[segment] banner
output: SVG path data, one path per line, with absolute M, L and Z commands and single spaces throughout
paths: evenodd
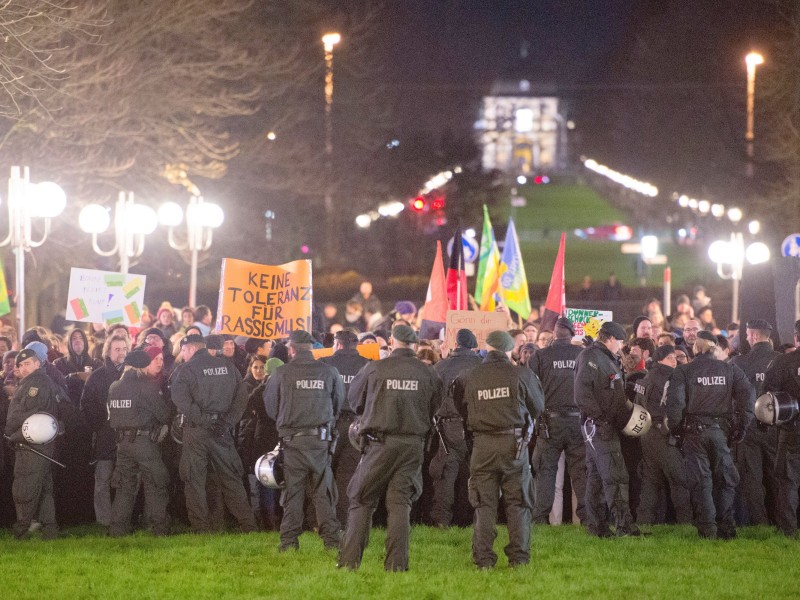
M 484 219 L 480 245 L 478 273 L 476 279 L 475 299 L 482 311 L 493 311 L 496 306 L 495 296 L 499 289 L 499 274 L 500 254 L 486 205 L 483 205 Z
M 146 276 L 77 268 L 71 268 L 66 314 L 66 320 L 84 322 L 110 324 L 123 323 L 128 326 L 139 326 L 144 299 Z
M 357 350 L 360 355 L 370 360 L 380 360 L 380 345 L 373 343 L 369 344 L 360 344 L 357 346 Z M 321 348 L 317 349 L 312 349 L 313 356 L 318 359 L 323 357 L 332 356 L 334 352 L 333 348 Z
M 5 270 L 2 261 L 0 261 L 0 316 L 3 316 L 11 312 L 10 304 L 5 276 Z
M 507 307 L 514 311 L 523 319 L 527 319 L 532 311 L 527 279 L 522 259 L 520 247 L 513 220 L 509 219 L 503 252 L 499 268 L 500 276 L 501 293 Z
M 565 308 L 565 316 L 573 322 L 575 336 L 583 337 L 588 335 L 595 339 L 601 326 L 604 322 L 613 320 L 613 315 L 612 311 L 607 311 L 591 309 L 579 309 Z
M 456 346 L 456 336 L 459 329 L 468 329 L 474 333 L 477 339 L 479 348 L 483 348 L 486 338 L 491 331 L 502 330 L 507 331 L 508 327 L 507 314 L 500 312 L 470 311 L 461 311 L 449 310 L 447 314 L 444 346 L 452 351 Z
M 278 339 L 288 337 L 293 330 L 303 330 L 311 332 L 312 290 L 310 260 L 300 260 L 277 266 L 263 265 L 226 257 L 222 262 L 216 331 L 222 334 L 241 335 L 261 339 Z

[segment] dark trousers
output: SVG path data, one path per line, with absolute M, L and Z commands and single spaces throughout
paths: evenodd
M 493 567 L 498 558 L 492 547 L 497 534 L 496 523 L 500 496 L 502 492 L 509 536 L 509 542 L 504 551 L 511 566 L 526 564 L 530 561 L 531 511 L 533 504 L 532 478 L 527 450 L 522 452 L 520 458 L 516 459 L 517 441 L 514 435 L 475 435 L 470 464 L 469 497 L 475 509 L 472 553 L 474 563 L 480 568 Z
M 431 460 L 428 471 L 432 481 L 433 491 L 430 514 L 432 524 L 441 527 L 449 527 L 453 521 L 453 513 L 456 496 L 456 484 L 462 467 L 467 457 L 467 447 L 464 437 L 463 422 L 459 419 L 457 420 L 447 421 L 442 424 L 444 437 L 447 442 L 449 454 L 445 452 L 441 442 L 436 453 Z
M 338 494 L 338 499 L 336 505 L 336 516 L 342 527 L 346 526 L 349 503 L 346 492 L 350 481 L 358 465 L 361 456 L 360 451 L 353 447 L 349 440 L 349 428 L 355 417 L 354 413 L 342 412 L 337 421 L 336 427 L 338 434 L 336 449 L 332 458 L 332 468 Z
M 609 426 L 598 424 L 593 437 L 586 442 L 586 454 L 587 476 L 585 501 L 586 509 L 586 522 L 589 533 L 603 537 L 610 535 L 609 522 L 613 517 L 619 535 L 629 532 L 634 526 L 629 504 L 628 473 L 620 445 L 619 434 Z
M 642 460 L 642 491 L 637 516 L 637 523 L 653 524 L 666 522 L 667 493 L 670 497 L 675 511 L 677 524 L 690 523 L 692 519 L 692 509 L 683 456 L 678 448 L 669 444 L 670 435 L 666 429 L 653 428 L 641 438 Z
M 281 549 L 298 548 L 298 538 L 303 530 L 305 494 L 307 489 L 313 501 L 319 533 L 327 547 L 337 547 L 339 542 L 339 523 L 336 517 L 337 492 L 331 469 L 329 449 L 330 443 L 313 436 L 294 436 L 284 447 L 284 473 L 286 484 L 281 496 L 281 504 L 283 508 L 283 516 L 280 529 Z
M 422 467 L 424 451 L 424 441 L 420 437 L 387 435 L 382 443 L 370 442 L 364 450 L 361 460 L 348 488 L 348 495 L 350 502 L 347 527 L 342 541 L 338 565 L 356 570 L 359 566 L 368 543 L 372 517 L 384 491 L 386 494 L 387 524 L 385 570 L 390 571 L 404 571 L 408 569 L 411 504 L 420 496 L 422 489 Z
M 779 432 L 777 455 L 776 470 L 779 486 L 776 518 L 778 529 L 788 536 L 796 536 L 798 525 L 797 513 L 798 509 L 798 488 L 800 488 L 800 430 L 796 421 L 791 428 L 781 428 Z
M 58 528 L 56 523 L 53 490 L 53 483 L 50 461 L 24 448 L 18 448 L 15 453 L 14 476 L 12 487 L 12 494 L 16 510 L 17 519 L 12 529 L 15 536 L 19 538 L 25 537 L 33 520 L 37 519 L 41 524 L 43 537 L 52 538 L 58 535 Z M 36 449 L 50 456 L 53 452 L 54 444 L 43 446 L 37 445 Z
M 535 480 L 536 497 L 533 512 L 533 522 L 539 524 L 547 524 L 553 506 L 559 459 L 562 452 L 565 452 L 565 477 L 569 476 L 577 498 L 577 515 L 583 523 L 586 519 L 585 500 L 586 478 L 586 455 L 585 446 L 580 429 L 580 417 L 549 417 L 549 439 L 538 435 L 533 453 L 532 464 Z
M 184 482 L 187 510 L 192 531 L 197 532 L 210 532 L 211 528 L 206 491 L 207 474 L 210 468 L 215 473 L 221 490 L 224 503 L 243 531 L 247 532 L 256 531 L 255 519 L 249 504 L 247 494 L 243 482 L 243 469 L 241 460 L 234 446 L 232 437 L 229 432 L 222 438 L 214 436 L 210 431 L 200 427 L 186 426 L 183 433 L 183 446 L 179 469 L 181 478 Z
M 125 535 L 131 531 L 131 520 L 138 490 L 140 477 L 144 489 L 145 513 L 150 521 L 149 525 L 155 535 L 166 535 L 168 531 L 167 506 L 169 499 L 169 474 L 163 462 L 159 445 L 145 436 L 137 436 L 133 442 L 125 440 L 117 444 L 117 458 L 111 484 L 116 490 L 112 506 L 112 517 L 109 534 L 113 536 Z
M 771 503 L 767 506 L 767 498 L 774 501 L 778 494 L 778 482 L 775 472 L 778 438 L 777 428 L 757 424 L 753 424 L 748 430 L 743 442 L 738 445 L 735 452 L 735 463 L 740 478 L 737 493 L 741 507 L 739 525 L 765 525 L 775 521 L 775 510 Z
M 717 426 L 703 429 L 700 433 L 688 429 L 684 439 L 683 449 L 694 517 L 694 523 L 702 537 L 715 538 L 713 537 L 730 538 L 735 537 L 736 533 L 733 511 L 734 496 L 739 477 L 727 443 L 727 432 Z

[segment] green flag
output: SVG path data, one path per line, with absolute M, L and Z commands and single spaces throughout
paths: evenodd
M 0 258 L 0 317 L 10 313 L 11 311 L 5 277 L 4 266 Z
M 481 238 L 478 269 L 476 281 L 475 299 L 481 310 L 490 311 L 495 310 L 495 295 L 498 291 L 499 283 L 499 267 L 500 255 L 486 205 L 483 205 L 484 220 Z

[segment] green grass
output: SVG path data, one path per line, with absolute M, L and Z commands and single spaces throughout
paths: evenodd
M 382 568 L 384 531 L 375 529 L 361 569 L 354 573 L 335 569 L 335 553 L 323 551 L 321 539 L 309 533 L 302 536 L 300 551 L 278 554 L 278 534 L 179 536 L 157 539 L 140 534 L 120 539 L 101 538 L 93 528 L 68 531 L 67 537 L 51 542 L 38 541 L 16 542 L 7 535 L 0 536 L 0 587 L 4 598 L 313 598 L 537 598 L 796 598 L 800 589 L 800 545 L 763 528 L 741 528 L 739 539 L 731 542 L 700 540 L 692 527 L 654 527 L 652 537 L 601 540 L 590 537 L 576 526 L 534 528 L 530 566 L 510 570 L 502 552 L 508 536 L 502 526 L 495 547 L 500 557 L 496 570 L 476 572 L 470 558 L 471 529 L 439 530 L 415 526 L 412 535 L 409 573 L 385 573 Z

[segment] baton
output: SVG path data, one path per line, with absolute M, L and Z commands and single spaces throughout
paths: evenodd
M 435 431 L 437 432 L 441 445 L 446 455 L 450 455 L 450 451 L 448 445 L 442 432 L 442 424 L 441 417 L 438 416 L 433 418 Z
M 62 468 L 66 469 L 66 465 L 54 459 L 24 443 L 20 442 L 16 442 L 20 447 L 25 449 L 41 457 Z M 12 441 L 9 436 L 4 436 L 5 440 Z

